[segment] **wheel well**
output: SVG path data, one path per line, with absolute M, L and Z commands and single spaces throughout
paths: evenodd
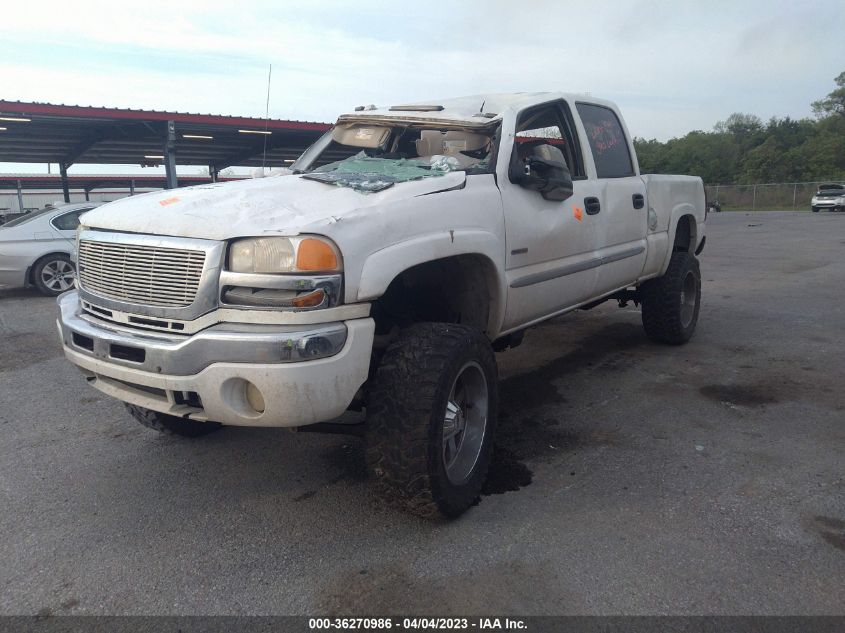
M 37 258 L 28 268 L 26 278 L 29 283 L 35 283 L 34 277 L 35 271 L 39 263 L 43 260 L 52 256 L 61 255 L 69 258 L 70 254 L 66 252 L 60 251 L 53 252 L 47 253 Z
M 414 323 L 428 321 L 465 324 L 484 332 L 488 332 L 492 309 L 496 304 L 497 289 L 494 265 L 487 258 L 479 255 L 461 255 L 423 263 L 405 270 L 394 278 L 383 295 L 374 302 L 372 315 L 376 322 L 376 334 L 389 334 L 395 326 L 402 328 Z
M 689 252 L 694 249 L 696 241 L 696 224 L 693 215 L 684 215 L 678 220 L 678 224 L 676 229 L 673 247 L 673 251 L 678 252 Z

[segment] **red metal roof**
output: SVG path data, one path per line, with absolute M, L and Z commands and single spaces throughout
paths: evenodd
M 145 158 L 151 155 L 161 155 L 167 132 L 167 122 L 174 121 L 176 130 L 176 163 L 182 165 L 202 165 L 222 168 L 233 165 L 248 166 L 282 166 L 296 157 L 330 128 L 329 124 L 316 122 L 142 110 L 0 100 L 0 117 L 23 118 L 29 121 L 0 121 L 0 154 L 0 162 L 22 163 L 111 164 L 158 164 L 160 160 Z M 243 133 L 239 130 L 268 131 L 268 135 Z

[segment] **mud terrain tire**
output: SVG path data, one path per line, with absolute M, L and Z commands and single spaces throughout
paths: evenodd
M 667 272 L 661 277 L 647 281 L 640 287 L 640 296 L 642 304 L 642 322 L 647 336 L 657 342 L 678 345 L 688 342 L 694 333 L 699 314 L 701 295 L 701 275 L 698 261 L 691 252 L 673 252 Z
M 379 492 L 387 501 L 421 517 L 457 517 L 477 502 L 490 465 L 498 408 L 498 379 L 495 358 L 489 340 L 480 332 L 467 326 L 441 323 L 422 323 L 407 327 L 387 349 L 376 374 L 367 412 L 366 451 L 367 466 Z

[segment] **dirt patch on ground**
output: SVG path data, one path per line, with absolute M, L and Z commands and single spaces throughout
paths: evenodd
M 390 564 L 364 567 L 351 570 L 330 580 L 321 587 L 316 598 L 316 610 L 328 616 L 344 615 L 357 612 L 452 615 L 489 614 L 491 605 L 506 605 L 515 612 L 549 613 L 572 612 L 581 606 L 573 604 L 574 597 L 563 589 L 557 571 L 544 565 L 528 564 L 518 560 L 495 563 L 472 572 L 452 573 L 452 569 L 458 565 L 444 566 L 442 575 L 421 575 L 412 568 L 413 560 L 403 561 Z M 553 604 L 543 598 L 537 587 L 556 587 L 556 600 Z
M 46 338 L 43 333 L 6 333 L 2 334 L 2 345 L 0 345 L 0 372 L 23 369 L 37 363 L 57 357 L 61 355 L 61 349 L 57 341 L 52 338 Z
M 709 399 L 718 402 L 748 407 L 757 407 L 779 402 L 780 386 L 762 384 L 740 385 L 727 385 L 716 384 L 700 387 L 700 393 Z
M 827 516 L 816 516 L 813 520 L 813 527 L 826 542 L 838 550 L 845 552 L 845 521 Z

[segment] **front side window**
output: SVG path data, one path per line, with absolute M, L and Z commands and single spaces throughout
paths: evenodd
M 579 149 L 575 140 L 569 120 L 557 104 L 551 104 L 531 109 L 521 113 L 518 119 L 515 135 L 515 159 L 521 162 L 531 154 L 532 148 L 542 144 L 550 144 L 560 149 L 563 154 L 573 179 L 583 178 L 584 174 Z
M 593 104 L 577 103 L 576 107 L 584 125 L 588 140 L 594 159 L 598 178 L 615 178 L 633 176 L 634 171 L 627 140 L 619 120 L 614 111 L 609 108 Z

